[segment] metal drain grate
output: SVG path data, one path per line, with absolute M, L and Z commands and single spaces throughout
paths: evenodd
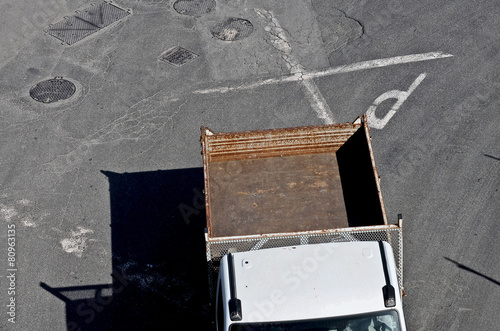
M 98 31 L 123 18 L 129 15 L 130 13 L 111 4 L 104 2 L 99 4 L 91 6 L 83 10 L 78 12 L 73 16 L 69 17 L 50 26 L 47 31 L 48 34 L 70 45 Z
M 216 24 L 211 28 L 211 32 L 213 36 L 221 40 L 227 41 L 231 41 L 240 40 L 247 37 L 252 33 L 254 29 L 253 24 L 249 21 L 245 19 L 239 18 L 228 18 Z
M 179 67 L 194 60 L 198 55 L 191 51 L 179 46 L 177 46 L 170 49 L 165 52 L 160 56 L 160 60 L 171 64 Z
M 179 13 L 185 15 L 195 16 L 199 16 L 208 13 L 213 10 L 216 6 L 215 0 L 178 0 L 173 4 L 173 8 Z
M 35 100 L 44 103 L 52 103 L 70 98 L 74 94 L 76 90 L 76 86 L 71 82 L 67 80 L 60 77 L 55 77 L 54 79 L 50 79 L 39 83 L 32 87 L 29 92 L 30 96 Z

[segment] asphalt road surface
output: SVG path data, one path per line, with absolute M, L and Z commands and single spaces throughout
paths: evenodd
M 375 157 L 382 180 L 383 195 L 389 217 L 394 221 L 398 212 L 404 214 L 404 258 L 405 308 L 408 330 L 497 330 L 500 292 L 500 250 L 498 245 L 500 213 L 500 106 L 499 95 L 500 8 L 495 1 L 378 1 L 272 0 L 197 1 L 119 0 L 113 5 L 72 0 L 31 0 L 0 3 L 0 297 L 1 301 L 0 330 L 108 330 L 209 329 L 212 319 L 208 305 L 204 247 L 203 173 L 199 138 L 202 125 L 219 132 L 349 122 L 366 112 L 370 116 Z

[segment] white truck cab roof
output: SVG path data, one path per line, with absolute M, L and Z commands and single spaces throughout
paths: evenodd
M 375 330 L 374 323 L 382 323 L 388 327 L 384 330 L 406 330 L 402 309 L 401 297 L 392 250 L 387 242 L 343 242 L 274 248 L 228 254 L 221 259 L 218 285 L 217 312 L 218 330 L 233 330 L 247 330 L 243 327 L 235 328 L 234 325 L 250 325 L 255 330 L 259 330 L 258 326 L 268 323 L 314 320 L 368 314 L 373 321 L 368 323 L 365 330 Z M 392 317 L 377 317 L 371 313 L 386 314 L 389 310 Z M 347 322 L 346 327 L 337 330 L 351 330 Z M 237 301 L 236 308 L 230 301 Z M 390 286 L 394 291 L 387 290 Z

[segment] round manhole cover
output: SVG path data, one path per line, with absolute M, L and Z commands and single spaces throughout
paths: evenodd
M 35 100 L 44 103 L 52 103 L 70 98 L 74 94 L 76 90 L 76 86 L 71 82 L 65 79 L 59 78 L 54 78 L 39 83 L 32 87 L 29 92 L 30 96 Z
M 185 15 L 195 16 L 199 16 L 208 13 L 213 10 L 216 6 L 215 0 L 177 0 L 173 5 L 174 9 L 179 13 Z
M 242 39 L 248 37 L 252 33 L 254 29 L 253 24 L 249 21 L 245 19 L 239 18 L 228 18 L 216 24 L 211 28 L 211 32 L 213 36 L 221 40 L 228 41 L 233 41 Z

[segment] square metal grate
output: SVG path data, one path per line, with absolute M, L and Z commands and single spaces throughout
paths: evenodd
M 197 54 L 180 46 L 176 46 L 168 50 L 161 55 L 159 59 L 163 61 L 179 67 L 192 61 L 199 56 Z
M 119 20 L 129 15 L 131 13 L 108 3 L 105 2 L 93 5 L 81 11 L 76 12 L 76 14 L 54 24 L 47 29 L 47 33 L 69 45 L 73 44 Z

